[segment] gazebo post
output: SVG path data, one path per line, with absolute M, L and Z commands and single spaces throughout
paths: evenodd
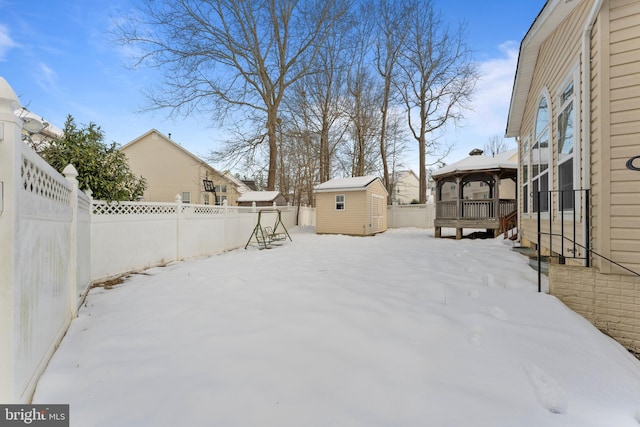
M 498 173 L 492 173 L 494 190 L 493 192 L 494 202 L 494 217 L 500 219 L 501 215 L 500 214 L 500 193 L 499 195 L 500 179 Z M 500 233 L 500 229 L 493 229 L 493 237 L 497 237 Z
M 462 184 L 463 182 L 461 176 L 456 176 L 456 187 L 458 194 L 457 207 L 457 211 L 456 216 L 459 221 L 463 216 L 463 202 L 462 204 L 464 190 Z M 456 228 L 456 240 L 462 239 L 463 232 L 463 228 Z
M 443 181 L 438 180 L 435 187 L 436 189 L 435 202 L 436 200 L 436 213 L 437 211 L 438 202 L 441 201 L 442 197 L 442 189 Z M 441 226 L 435 226 L 434 224 L 434 229 L 436 239 L 437 238 L 441 238 Z

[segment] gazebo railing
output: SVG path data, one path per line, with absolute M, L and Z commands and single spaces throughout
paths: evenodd
M 498 216 L 495 215 L 495 200 L 491 199 L 485 199 L 481 200 L 468 200 L 436 201 L 436 219 L 488 219 L 499 218 L 509 214 L 517 208 L 517 201 L 514 199 L 501 199 L 499 202 L 499 209 Z M 459 206 L 461 211 L 459 213 Z

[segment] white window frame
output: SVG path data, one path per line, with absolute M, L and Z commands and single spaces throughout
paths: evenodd
M 529 172 L 531 179 L 531 186 L 529 192 L 532 194 L 537 180 L 538 190 L 540 189 L 540 183 L 546 173 L 547 177 L 547 191 L 553 190 L 553 135 L 552 128 L 553 114 L 552 99 L 548 90 L 545 87 L 538 98 L 536 109 L 536 114 L 534 123 L 532 144 L 531 147 L 531 165 Z M 543 151 L 539 148 L 537 148 L 538 157 L 536 162 L 534 151 L 536 146 L 539 146 L 542 140 L 541 136 L 546 133 L 547 142 L 547 146 L 545 147 L 547 159 L 547 166 L 545 170 L 541 172 L 539 166 L 537 173 L 534 174 L 533 166 L 543 164 L 541 160 Z M 540 111 L 540 106 L 542 98 L 545 98 L 547 103 L 547 122 L 545 127 L 538 129 L 538 118 Z M 546 208 L 544 211 L 535 205 L 537 194 L 533 194 L 531 206 L 531 214 L 536 213 L 536 206 L 543 217 L 549 215 L 549 201 L 546 202 Z
M 339 194 L 335 195 L 335 210 L 338 211 L 342 211 L 346 210 L 346 198 L 344 194 Z M 339 198 L 341 198 L 341 201 L 339 201 Z
M 191 203 L 191 193 L 189 192 L 182 192 L 182 203 Z
M 579 95 L 580 90 L 579 81 L 579 68 L 577 63 L 558 89 L 557 97 L 559 107 L 557 115 L 557 130 L 554 147 L 554 153 L 557 157 L 556 173 L 558 178 L 557 185 L 557 190 L 560 190 L 560 181 L 561 177 L 560 170 L 560 166 L 570 161 L 572 162 L 572 189 L 576 189 L 576 185 L 579 181 L 579 170 L 578 157 L 580 136 L 579 115 L 580 102 Z M 563 114 L 570 104 L 572 104 L 573 123 L 572 152 L 564 157 L 559 151 L 560 147 L 560 115 Z M 573 85 L 572 93 L 568 98 L 563 99 L 565 93 L 570 85 Z M 556 213 L 560 213 L 560 193 L 558 193 L 558 199 L 555 205 L 555 209 Z M 576 206 L 564 209 L 565 220 L 567 220 L 566 213 L 572 214 Z M 580 200 L 575 200 L 574 203 L 578 204 Z M 571 214 L 568 218 L 572 218 Z
M 522 190 L 521 197 L 523 209 L 522 213 L 528 216 L 530 216 L 532 212 L 533 202 L 531 195 L 531 157 L 530 140 L 527 135 L 522 142 L 521 175 L 520 181 Z M 525 166 L 527 171 L 526 178 L 524 175 Z

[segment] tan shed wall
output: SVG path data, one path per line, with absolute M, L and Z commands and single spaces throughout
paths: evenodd
M 372 195 L 382 196 L 382 207 L 381 212 L 383 224 L 378 232 L 384 232 L 387 228 L 386 192 L 381 182 L 377 180 L 365 189 L 354 191 L 316 192 L 316 234 L 341 234 L 362 236 L 376 234 L 372 229 Z M 335 209 L 335 195 L 345 195 L 345 210 L 339 210 Z

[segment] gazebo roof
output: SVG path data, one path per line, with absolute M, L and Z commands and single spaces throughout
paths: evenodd
M 466 158 L 435 171 L 432 175 L 433 178 L 441 178 L 461 174 L 500 170 L 512 170 L 514 174 L 517 173 L 518 165 L 517 161 L 509 160 L 517 153 L 517 149 L 497 154 L 494 158 L 483 155 L 471 155 Z

